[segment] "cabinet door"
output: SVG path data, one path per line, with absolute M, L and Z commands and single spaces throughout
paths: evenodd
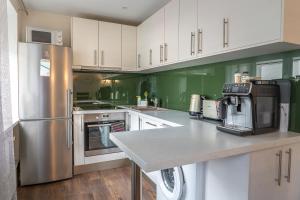
M 130 131 L 140 130 L 140 119 L 138 114 L 130 113 L 129 112 L 130 127 Z
M 252 153 L 251 155 L 250 174 L 249 197 L 250 200 L 268 200 L 266 199 L 279 200 L 285 199 L 285 193 L 286 189 L 283 186 L 283 180 L 280 176 L 280 171 L 283 172 L 282 165 L 284 153 L 282 148 L 276 148 Z M 280 180 L 280 184 L 279 186 L 278 180 Z
M 150 38 L 149 37 L 148 22 L 147 20 L 138 26 L 137 31 L 137 49 L 138 53 L 137 58 L 138 64 L 138 68 L 147 68 L 149 65 L 149 57 L 150 41 L 149 43 Z
M 258 45 L 262 43 L 270 42 L 275 40 L 279 40 L 281 37 L 282 0 L 234 0 L 230 1 L 226 0 L 230 5 L 228 13 L 229 41 L 229 48 L 238 48 L 245 47 L 251 45 Z
M 294 200 L 299 200 L 300 198 L 300 192 L 299 188 L 300 182 L 300 144 L 298 143 L 284 148 L 284 165 L 282 174 L 283 184 L 286 189 L 285 198 L 283 199 Z
M 125 68 L 136 69 L 137 65 L 136 59 L 137 47 L 137 39 L 136 37 L 137 31 L 135 26 L 132 26 L 122 25 L 122 67 Z
M 73 17 L 72 20 L 72 39 L 73 61 L 73 65 L 85 66 L 89 66 L 93 67 L 98 66 L 98 21 Z
M 178 39 L 179 11 L 179 0 L 172 0 L 172 1 L 168 3 L 165 7 L 165 14 L 164 18 L 165 20 L 164 27 L 165 25 L 164 32 L 164 37 L 165 41 L 164 48 L 164 63 L 173 63 L 177 61 L 178 59 Z
M 216 53 L 224 50 L 224 46 L 223 41 L 224 40 L 223 33 L 224 35 L 223 28 L 223 21 L 226 15 L 227 0 L 198 0 L 198 22 L 197 39 L 196 50 L 199 56 Z
M 150 120 L 146 118 L 141 118 L 141 130 L 142 130 L 154 129 L 161 128 L 159 123 L 156 122 L 152 120 Z
M 99 64 L 101 67 L 116 68 L 120 68 L 121 66 L 121 37 L 122 39 L 121 32 L 121 24 L 110 23 L 106 22 L 99 22 Z
M 150 66 L 148 67 L 155 67 L 163 64 L 163 55 L 164 35 L 164 8 L 162 8 L 149 18 L 147 24 L 148 28 L 150 47 L 149 52 Z
M 197 19 L 197 0 L 180 0 L 180 4 L 179 31 L 179 58 L 180 60 L 184 60 L 192 58 L 196 56 L 196 41 Z

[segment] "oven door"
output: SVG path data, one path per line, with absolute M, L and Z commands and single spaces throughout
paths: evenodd
M 122 151 L 110 140 L 109 136 L 112 131 L 113 133 L 112 123 L 108 122 L 87 122 L 89 123 L 85 123 L 85 155 L 86 157 L 105 154 L 113 153 Z

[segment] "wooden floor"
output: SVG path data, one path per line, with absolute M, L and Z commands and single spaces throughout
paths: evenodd
M 21 200 L 130 200 L 131 196 L 130 167 L 123 167 L 121 168 L 113 169 L 101 171 L 93 172 L 75 176 L 71 179 L 66 180 L 53 183 L 22 187 L 18 188 L 18 199 Z M 155 189 L 153 185 L 147 180 L 143 178 L 143 200 L 155 200 Z

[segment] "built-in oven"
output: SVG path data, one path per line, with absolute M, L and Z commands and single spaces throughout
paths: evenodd
M 127 127 L 126 122 L 126 112 L 111 112 L 113 113 L 90 114 L 84 114 L 84 143 L 85 157 L 100 155 L 119 152 L 121 151 L 109 138 L 111 133 L 117 132 L 121 132 L 126 131 Z

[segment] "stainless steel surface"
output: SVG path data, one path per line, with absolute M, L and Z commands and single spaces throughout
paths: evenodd
M 102 49 L 101 54 L 101 64 L 103 67 L 104 63 L 104 51 Z
M 70 48 L 51 45 L 47 45 L 31 43 L 19 43 L 18 56 L 19 54 L 19 114 L 20 120 L 28 119 L 53 118 L 63 117 L 67 118 L 67 112 L 68 106 L 66 105 L 67 99 L 66 91 L 72 88 L 72 72 L 71 67 L 72 61 L 71 50 Z M 40 76 L 40 66 L 42 58 L 50 61 L 50 76 Z
M 281 179 L 282 167 L 282 150 L 280 150 L 277 154 L 276 152 L 276 156 L 278 157 L 278 169 L 277 178 L 275 178 L 275 180 L 280 187 L 281 183 Z
M 189 112 L 200 114 L 201 112 L 201 99 L 200 95 L 196 94 L 192 94 L 191 97 L 190 103 Z
M 291 166 L 292 162 L 291 164 L 292 154 L 292 150 L 290 147 L 289 150 L 284 153 L 288 154 L 288 170 L 287 168 L 288 171 L 286 176 L 284 177 L 288 180 L 286 181 L 290 183 L 291 175 Z
M 83 120 L 82 124 L 84 124 L 85 144 L 85 148 L 84 155 L 85 157 L 94 156 L 112 153 L 121 152 L 121 150 L 110 141 L 109 136 L 113 130 L 113 123 L 118 123 L 125 120 L 124 127 L 125 131 L 127 126 L 126 123 L 126 119 L 127 113 L 123 112 L 115 112 L 114 113 L 110 113 L 88 114 L 83 114 Z M 98 133 L 95 135 L 95 129 L 96 128 Z
M 167 62 L 168 58 L 168 45 L 166 42 L 164 45 L 164 61 Z
M 19 43 L 19 108 L 20 124 L 22 136 L 21 145 L 21 167 L 20 176 L 22 185 L 36 184 L 64 179 L 72 176 L 72 89 L 72 71 L 71 67 L 72 59 L 71 49 L 66 47 L 32 43 Z
M 229 43 L 229 19 L 225 18 L 223 20 L 223 46 L 224 48 L 228 47 Z
M 164 49 L 163 45 L 160 45 L 160 61 L 162 64 L 163 60 L 163 47 Z
M 103 121 L 120 120 L 125 120 L 126 118 L 126 113 L 124 112 L 115 112 L 113 113 L 107 113 L 91 114 L 84 114 L 83 119 L 84 122 L 88 122 Z
M 97 50 L 94 50 L 94 65 L 97 65 Z
M 234 105 L 228 105 L 227 107 L 227 111 L 225 119 L 225 126 L 229 126 L 244 127 L 249 129 L 253 129 L 253 125 L 252 106 L 251 99 L 248 97 L 239 97 L 240 101 L 241 112 L 237 110 L 238 107 Z
M 198 29 L 198 52 L 199 54 L 202 53 L 203 39 L 203 34 L 202 30 Z
M 121 150 L 117 147 L 113 147 L 115 148 L 103 149 L 92 150 L 86 151 L 84 152 L 84 156 L 87 157 L 95 156 L 100 155 L 115 153 L 121 152 Z
M 30 121 L 24 121 L 20 122 L 21 136 L 21 160 L 20 164 L 21 178 L 21 185 L 26 185 L 49 182 L 68 178 L 72 177 L 72 148 L 68 148 L 66 144 L 67 143 L 67 139 L 65 135 L 65 131 L 67 128 L 68 120 L 52 120 Z
M 152 49 L 150 49 L 149 52 L 149 64 L 152 65 Z

